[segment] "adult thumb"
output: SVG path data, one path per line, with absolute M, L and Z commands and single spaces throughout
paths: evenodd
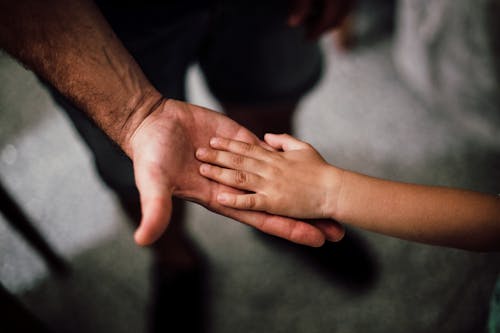
M 142 216 L 140 224 L 134 235 L 135 242 L 139 245 L 144 246 L 152 244 L 161 236 L 168 226 L 172 210 L 172 200 L 170 194 L 164 197 L 148 198 L 143 198 L 141 195 L 141 204 Z
M 168 226 L 172 211 L 172 193 L 162 176 L 158 178 L 158 174 L 147 168 L 136 168 L 135 173 L 137 186 L 140 194 L 140 198 L 142 215 L 140 224 L 134 235 L 135 242 L 139 245 L 144 246 L 152 244 L 161 236 Z

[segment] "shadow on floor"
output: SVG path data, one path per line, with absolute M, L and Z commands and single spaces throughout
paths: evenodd
M 375 284 L 378 278 L 378 270 L 377 261 L 374 254 L 375 253 L 361 236 L 352 230 L 347 230 L 344 238 L 339 242 L 326 242 L 321 248 L 315 248 L 294 244 L 282 239 L 259 232 L 260 238 L 269 246 L 275 247 L 276 251 L 283 252 L 296 258 L 304 269 L 314 271 L 326 281 L 331 282 L 351 293 L 353 295 L 361 295 L 369 291 Z
M 19 297 L 32 313 L 38 317 L 54 332 L 145 332 L 149 290 L 148 276 L 149 258 L 148 253 L 127 243 L 128 236 L 109 240 L 71 259 L 70 263 L 72 271 L 69 276 L 61 278 L 49 276 L 40 282 L 34 287 Z

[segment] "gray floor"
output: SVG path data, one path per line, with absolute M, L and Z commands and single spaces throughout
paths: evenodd
M 9 227 L 4 220 L 0 220 L 0 281 L 23 299 L 27 306 L 57 332 L 141 332 L 145 330 L 149 288 L 148 283 L 149 252 L 133 245 L 131 227 L 111 194 L 97 179 L 86 150 L 65 118 L 56 108 L 32 75 L 4 55 L 0 59 L 0 177 L 36 221 L 39 228 L 59 252 L 69 260 L 75 271 L 68 277 L 60 280 L 48 275 L 41 261 Z M 284 247 L 273 246 L 247 227 L 191 204 L 189 211 L 189 227 L 192 235 L 207 256 L 211 269 L 212 332 L 479 332 L 485 319 L 490 291 L 500 268 L 498 255 L 473 253 L 416 244 L 355 230 L 372 256 L 378 278 L 369 288 L 348 287 L 335 278 L 321 273 L 305 259 L 294 255 Z M 297 114 L 297 134 L 317 147 L 331 163 L 363 173 L 397 180 L 462 187 L 499 193 L 500 143 L 479 128 L 469 128 L 466 118 L 445 110 L 428 110 L 408 92 L 395 71 L 391 60 L 392 41 L 385 40 L 346 54 L 335 51 L 329 40 L 325 40 L 328 67 L 323 81 L 302 103 Z M 194 103 L 217 108 L 217 104 L 208 96 L 196 68 L 190 72 L 189 86 Z

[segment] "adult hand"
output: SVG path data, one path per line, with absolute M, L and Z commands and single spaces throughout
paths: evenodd
M 201 164 L 195 157 L 196 148 L 208 146 L 210 138 L 215 136 L 224 137 L 264 146 L 252 133 L 222 114 L 200 107 L 174 100 L 164 100 L 140 123 L 128 140 L 129 154 L 133 161 L 137 187 L 140 193 L 143 216 L 135 237 L 137 244 L 146 245 L 152 243 L 159 237 L 168 225 L 172 207 L 171 197 L 174 195 L 201 204 L 211 210 L 250 225 L 264 232 L 298 243 L 313 246 L 321 246 L 326 239 L 339 240 L 343 235 L 343 228 L 338 224 L 330 224 L 320 223 L 316 225 L 288 218 L 255 211 L 243 211 L 223 206 L 216 200 L 218 194 L 224 192 L 242 193 L 241 191 L 219 184 L 201 176 L 198 171 Z
M 354 0 L 291 0 L 290 8 L 290 12 L 288 20 L 288 24 L 293 27 L 301 26 L 305 26 L 307 38 L 316 39 L 323 33 L 340 25 L 345 17 L 346 17 L 353 4 Z

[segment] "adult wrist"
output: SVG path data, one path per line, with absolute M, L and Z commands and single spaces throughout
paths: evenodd
M 131 98 L 127 105 L 126 109 L 128 112 L 123 122 L 117 138 L 116 139 L 118 144 L 129 157 L 133 157 L 133 145 L 132 143 L 134 135 L 144 121 L 153 113 L 163 108 L 164 103 L 167 99 L 154 89 L 149 90 L 151 91 L 146 91 L 135 97 Z

